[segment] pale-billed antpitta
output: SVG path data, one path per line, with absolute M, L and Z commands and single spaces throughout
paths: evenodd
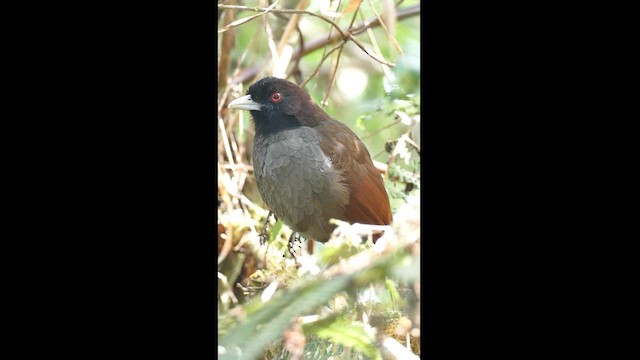
M 365 145 L 349 127 L 335 120 L 316 104 L 307 92 L 295 84 L 283 79 L 269 77 L 259 80 L 249 87 L 247 95 L 233 100 L 228 107 L 250 111 L 255 129 L 253 164 L 258 189 L 264 201 L 274 214 L 293 230 L 308 239 L 326 242 L 335 227 L 329 223 L 329 219 L 334 218 L 354 223 L 387 225 L 392 219 L 390 205 L 380 172 L 376 168 Z

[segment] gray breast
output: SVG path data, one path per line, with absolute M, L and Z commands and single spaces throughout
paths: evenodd
M 333 228 L 328 222 L 330 218 L 344 219 L 344 208 L 348 200 L 347 188 L 339 172 L 332 167 L 330 159 L 323 153 L 319 145 L 319 136 L 313 128 L 301 127 L 263 136 L 256 135 L 254 142 L 254 170 L 259 191 L 264 201 L 274 214 L 292 229 L 298 232 L 306 238 L 326 242 Z

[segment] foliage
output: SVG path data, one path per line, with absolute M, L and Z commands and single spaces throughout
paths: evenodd
M 218 310 L 219 358 L 224 359 L 245 359 L 410 358 L 419 352 L 419 258 L 420 128 L 419 1 L 287 1 L 219 1 L 218 28 L 218 127 L 219 131 L 218 156 Z M 385 170 L 385 181 L 394 214 L 394 223 L 375 244 L 368 239 L 372 229 L 340 223 L 332 239 L 325 244 L 315 243 L 313 254 L 306 239 L 295 251 L 295 261 L 288 253 L 288 241 L 292 231 L 279 220 L 269 217 L 255 185 L 251 165 L 253 130 L 247 113 L 227 111 L 226 104 L 246 91 L 247 86 L 260 77 L 277 75 L 301 84 L 325 110 L 354 130 L 367 146 L 378 167 Z M 352 36 L 343 42 L 337 34 L 334 24 L 345 30 L 351 26 Z M 388 345 L 390 341 L 403 348 L 408 339 L 411 347 L 400 355 Z M 378 23 L 365 30 L 364 21 L 373 22 L 379 15 L 386 27 Z M 293 14 L 291 8 L 307 12 Z M 398 20 L 389 15 L 398 13 Z
M 402 244 L 390 233 L 379 240 L 375 245 L 365 244 L 362 251 L 335 264 L 321 269 L 319 275 L 303 274 L 290 285 L 272 295 L 268 288 L 263 291 L 261 296 L 255 296 L 245 304 L 226 313 L 220 313 L 219 342 L 221 359 L 254 358 L 270 344 L 281 338 L 283 333 L 295 321 L 308 314 L 320 314 L 302 327 L 304 336 L 330 340 L 334 343 L 354 349 L 370 358 L 381 358 L 376 343 L 375 331 L 368 323 L 352 319 L 360 312 L 384 315 L 389 305 L 370 301 L 386 291 L 388 295 L 387 299 L 395 309 L 410 309 L 403 303 L 393 280 L 414 284 L 419 281 L 419 272 L 416 267 L 419 263 L 419 249 L 414 239 Z M 345 232 L 329 243 L 350 242 L 351 225 L 343 224 L 338 233 Z M 369 288 L 374 284 L 385 284 L 369 294 L 368 299 L 358 296 L 356 290 Z M 390 319 L 399 317 L 397 312 L 387 312 L 386 317 Z M 351 296 L 355 297 L 350 303 L 345 299 Z M 330 300 L 334 300 L 333 306 L 328 307 Z M 280 284 L 276 279 L 273 284 Z

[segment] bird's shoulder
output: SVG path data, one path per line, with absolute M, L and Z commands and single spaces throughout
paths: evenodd
M 320 135 L 320 146 L 325 154 L 330 157 L 333 162 L 339 166 L 346 166 L 353 162 L 364 165 L 371 163 L 370 155 L 365 145 L 353 131 L 346 125 L 336 120 L 332 119 L 324 122 L 320 125 L 314 128 Z

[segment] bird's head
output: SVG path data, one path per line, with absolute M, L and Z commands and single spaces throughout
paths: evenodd
M 311 114 L 319 111 L 324 114 L 323 110 L 318 107 L 307 92 L 295 84 L 283 79 L 272 77 L 266 77 L 256 82 L 248 88 L 247 95 L 236 99 L 229 103 L 228 107 L 250 111 L 253 118 L 256 133 L 265 134 L 302 126 L 312 126 L 319 120 L 314 116 L 299 116 L 307 113 Z

